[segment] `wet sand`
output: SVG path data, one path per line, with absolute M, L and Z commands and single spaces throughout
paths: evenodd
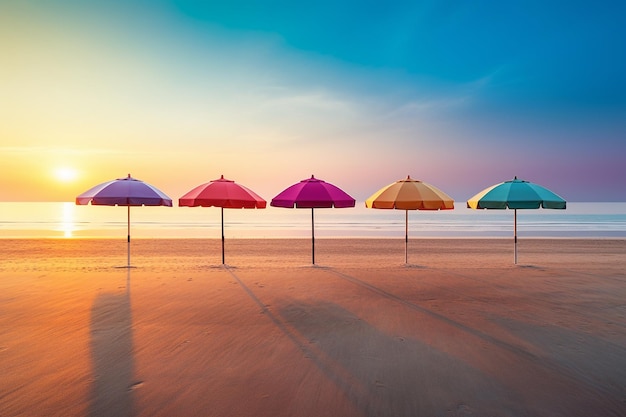
M 124 240 L 0 239 L 0 416 L 454 416 L 626 416 L 626 240 L 520 240 L 518 266 L 513 265 L 512 240 L 418 239 L 410 241 L 409 265 L 405 265 L 403 240 L 319 239 L 316 243 L 316 266 L 311 266 L 310 240 L 226 240 L 226 267 L 221 266 L 220 240 L 136 240 L 132 242 L 132 268 L 118 268 L 126 264 L 126 244 Z

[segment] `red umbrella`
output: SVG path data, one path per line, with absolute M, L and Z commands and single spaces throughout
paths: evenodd
M 86 205 L 90 203 L 93 205 L 124 206 L 128 207 L 127 223 L 128 233 L 127 237 L 128 249 L 128 260 L 127 267 L 130 267 L 130 206 L 172 206 L 172 200 L 166 195 L 155 187 L 140 180 L 133 178 L 129 175 L 125 178 L 121 178 L 103 183 L 96 186 L 76 197 L 76 205 Z
M 266 201 L 249 189 L 230 180 L 226 179 L 222 175 L 220 179 L 214 180 L 196 187 L 184 195 L 179 200 L 179 206 L 195 207 L 200 206 L 205 207 L 209 207 L 213 206 L 221 208 L 222 256 L 222 264 L 225 264 L 224 241 L 224 208 L 266 208 Z
M 315 264 L 314 216 L 314 208 L 343 208 L 355 206 L 355 199 L 336 186 L 316 178 L 312 174 L 311 178 L 303 180 L 287 188 L 272 199 L 270 205 L 274 207 L 294 208 L 311 208 L 312 236 L 312 263 Z

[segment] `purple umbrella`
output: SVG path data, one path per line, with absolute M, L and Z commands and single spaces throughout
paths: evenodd
M 127 241 L 128 245 L 128 260 L 127 267 L 130 267 L 130 206 L 172 206 L 172 201 L 169 197 L 159 190 L 151 185 L 139 180 L 132 178 L 129 173 L 127 177 L 114 180 L 103 183 L 96 186 L 76 197 L 76 205 L 86 205 L 90 203 L 93 205 L 124 206 L 128 207 L 127 225 L 128 229 Z
M 314 208 L 343 208 L 355 206 L 355 199 L 336 186 L 316 178 L 312 174 L 311 178 L 303 180 L 287 188 L 272 199 L 270 205 L 274 207 L 293 208 L 311 208 L 312 236 L 312 264 L 315 264 Z

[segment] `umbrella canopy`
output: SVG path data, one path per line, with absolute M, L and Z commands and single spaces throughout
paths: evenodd
M 514 210 L 514 263 L 517 264 L 517 209 L 536 209 L 540 208 L 553 209 L 566 209 L 566 201 L 555 193 L 542 186 L 527 181 L 521 180 L 516 177 L 512 180 L 503 182 L 489 187 L 467 200 L 467 207 L 474 209 L 504 209 L 508 208 Z
M 76 197 L 76 205 L 86 205 L 90 203 L 93 205 L 124 206 L 172 206 L 172 199 L 153 186 L 140 180 L 133 178 L 129 173 L 127 177 L 113 180 L 98 185 Z
M 251 190 L 231 180 L 225 179 L 222 174 L 221 178 L 205 183 L 194 188 L 179 199 L 179 206 L 197 207 L 195 206 L 210 207 L 233 208 L 266 208 L 266 201 Z
M 355 199 L 336 186 L 316 178 L 312 174 L 311 178 L 305 179 L 287 188 L 272 199 L 270 205 L 274 207 L 293 208 L 311 208 L 312 241 L 312 263 L 315 265 L 314 208 L 346 208 L 355 206 Z
M 270 205 L 275 207 L 294 208 L 343 208 L 355 206 L 355 199 L 336 186 L 316 178 L 312 174 L 311 178 L 305 179 L 287 188 L 272 199 Z
M 365 203 L 367 208 L 386 209 L 415 210 L 445 210 L 454 208 L 454 200 L 445 193 L 433 185 L 417 180 L 411 178 L 408 175 L 406 179 L 399 180 L 382 188 L 367 199 Z
M 153 186 L 137 179 L 133 178 L 129 173 L 127 177 L 113 180 L 98 185 L 90 189 L 76 197 L 76 205 L 87 205 L 91 203 L 93 205 L 124 206 L 128 206 L 127 225 L 128 260 L 127 267 L 130 267 L 130 206 L 172 206 L 172 200 L 165 194 Z
M 224 208 L 233 208 L 237 209 L 246 208 L 266 208 L 266 201 L 251 190 L 231 180 L 225 179 L 222 174 L 221 178 L 203 184 L 196 187 L 184 195 L 179 200 L 179 206 L 196 207 L 196 206 L 207 207 L 221 207 L 222 253 L 222 264 L 225 264 L 224 237 Z
M 408 175 L 406 179 L 397 181 L 382 188 L 367 199 L 365 203 L 366 207 L 378 209 L 394 209 L 405 210 L 405 263 L 408 263 L 408 210 L 445 210 L 454 209 L 454 202 L 452 198 L 436 187 L 427 183 L 412 179 Z

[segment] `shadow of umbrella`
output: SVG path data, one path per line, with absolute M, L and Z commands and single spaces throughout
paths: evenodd
M 129 417 L 134 416 L 133 390 L 138 384 L 133 382 L 134 365 L 132 323 L 132 318 L 130 298 L 130 269 L 127 273 L 126 290 L 122 293 L 107 293 L 99 294 L 95 299 L 91 311 L 90 334 L 90 344 L 93 379 L 90 402 L 89 417 Z

